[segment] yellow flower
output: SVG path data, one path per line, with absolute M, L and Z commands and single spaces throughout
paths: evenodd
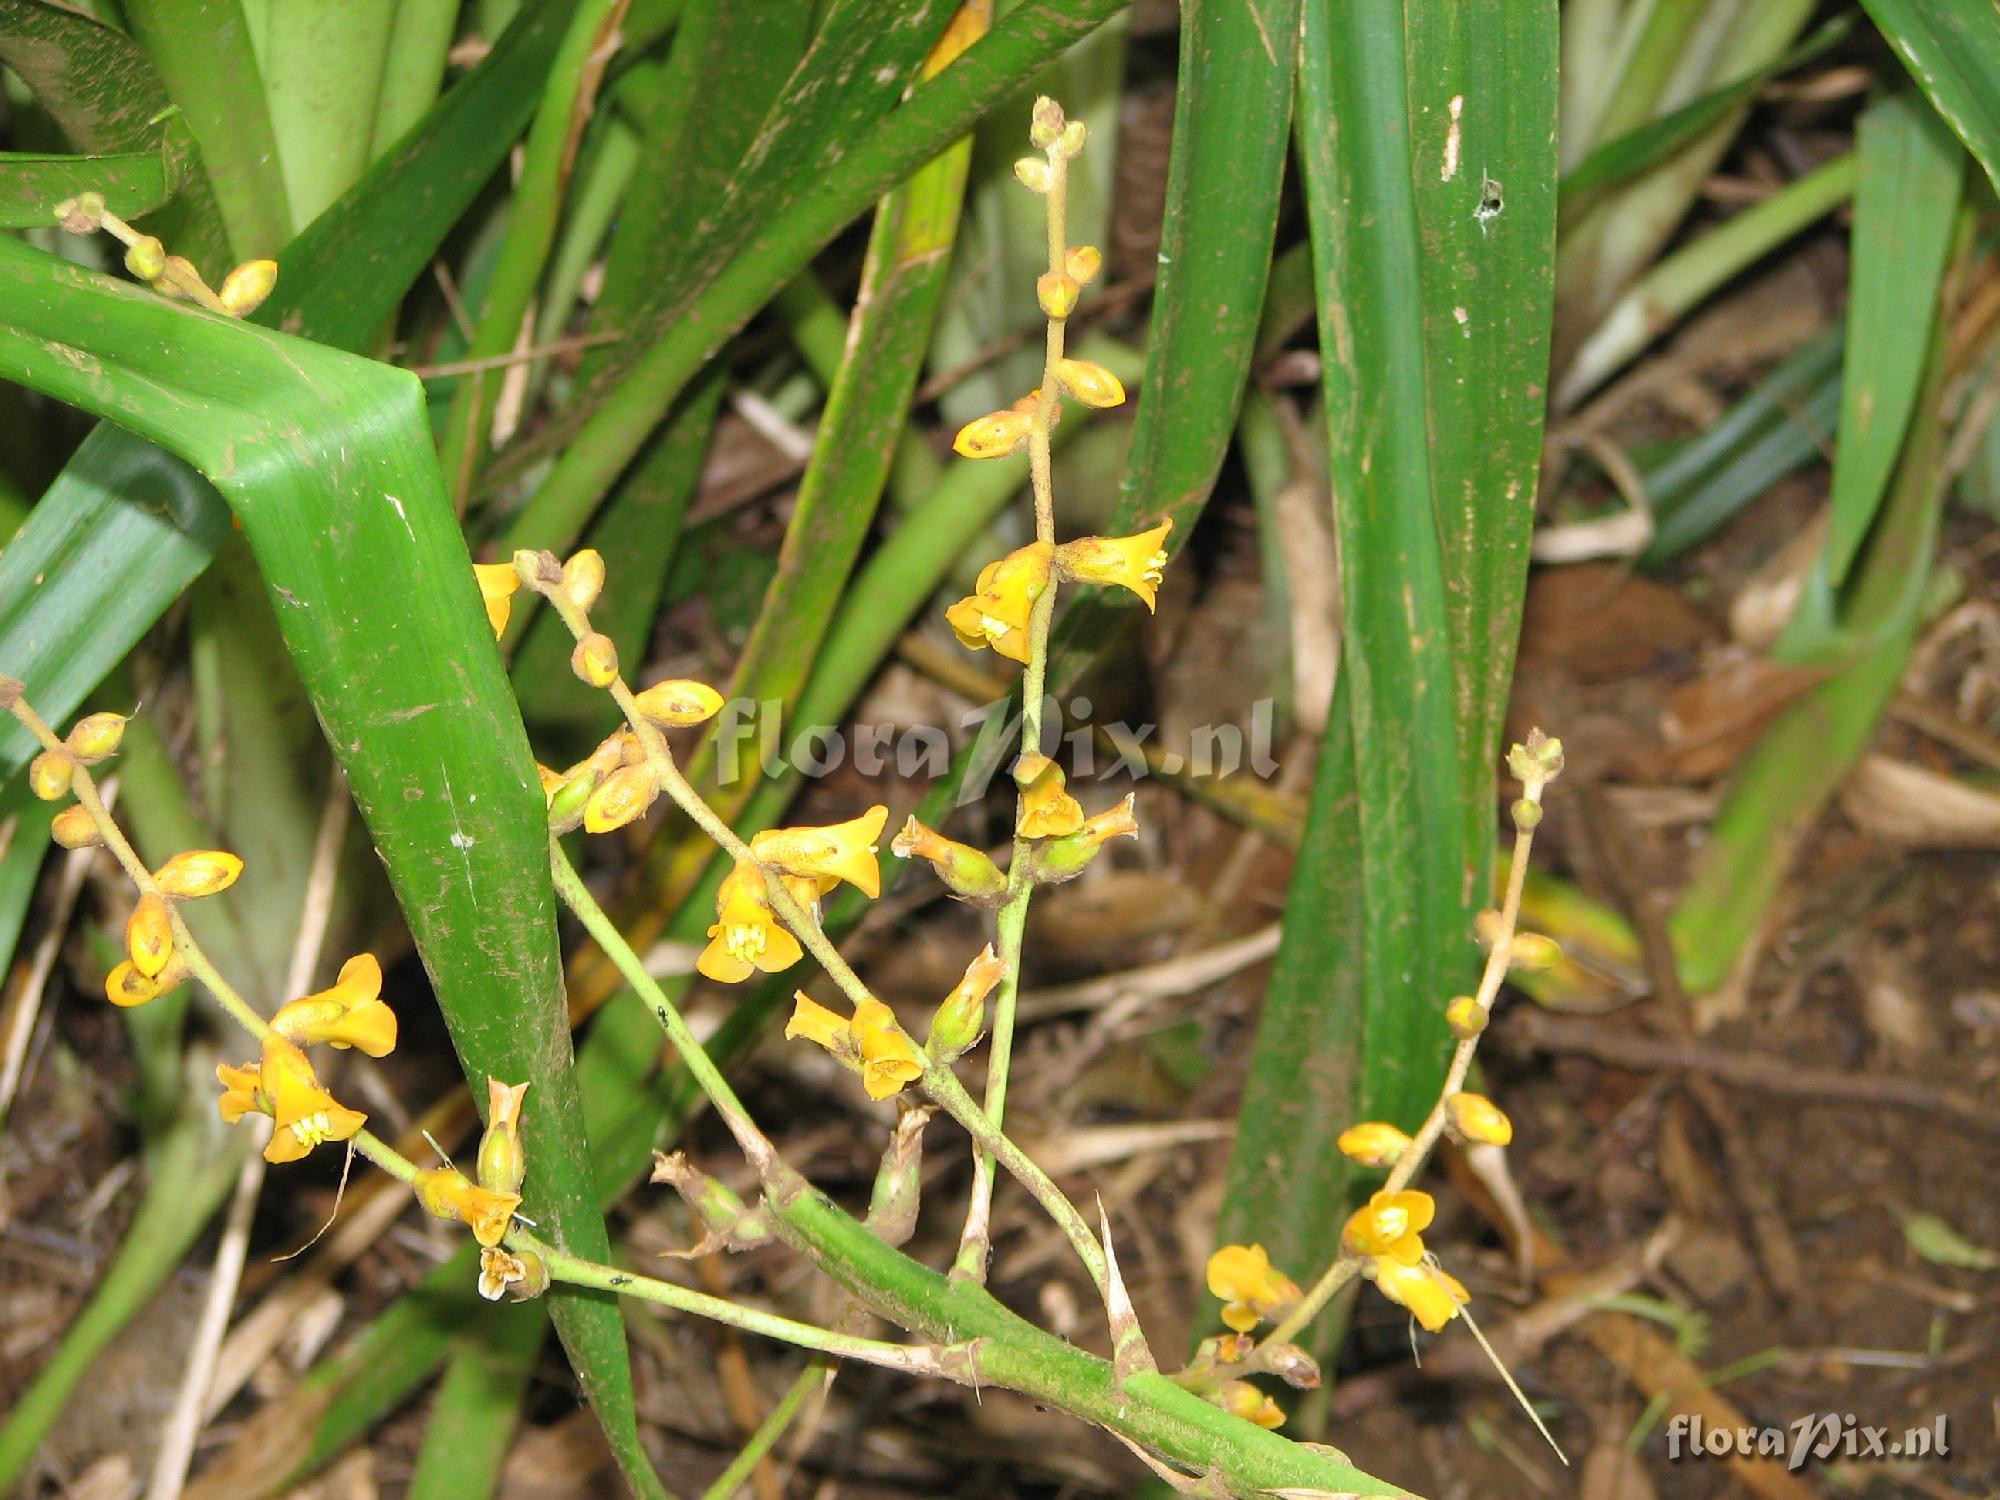
M 43 751 L 31 761 L 28 774 L 28 782 L 33 795 L 43 801 L 56 801 L 69 791 L 76 762 L 73 756 L 65 749 Z
M 751 849 L 756 858 L 790 876 L 811 878 L 817 881 L 846 880 L 872 899 L 880 894 L 878 843 L 888 815 L 887 807 L 877 804 L 858 817 L 836 825 L 765 830 L 751 839 Z
M 1436 1332 L 1457 1315 L 1462 1305 L 1469 1301 L 1469 1292 L 1455 1278 L 1428 1263 L 1406 1264 L 1388 1257 L 1379 1257 L 1372 1260 L 1368 1273 L 1386 1297 L 1408 1309 L 1427 1331 Z
M 1059 767 L 1047 757 L 1037 754 L 1025 754 L 1018 759 L 1012 773 L 1021 793 L 1017 832 L 1022 838 L 1057 838 L 1075 833 L 1085 825 L 1081 805 L 1066 792 L 1064 775 Z
M 487 1124 L 480 1143 L 476 1164 L 477 1179 L 483 1187 L 505 1193 L 518 1192 L 526 1173 L 525 1155 L 519 1135 L 520 1115 L 528 1082 L 511 1086 L 489 1076 L 489 1106 Z
M 1436 1205 L 1428 1193 L 1414 1190 L 1377 1191 L 1363 1208 L 1356 1210 L 1344 1226 L 1341 1243 L 1350 1253 L 1372 1257 L 1387 1257 L 1405 1265 L 1415 1265 L 1424 1254 L 1420 1234 L 1432 1222 Z
M 215 850 L 185 851 L 174 856 L 154 874 L 155 883 L 164 896 L 177 899 L 194 899 L 216 894 L 232 885 L 245 867 L 240 857 L 227 851 Z
M 116 753 L 121 743 L 127 720 L 125 716 L 110 712 L 98 712 L 85 717 L 73 725 L 65 740 L 66 747 L 78 760 L 87 765 L 95 764 Z
M 572 671 L 581 680 L 594 687 L 605 688 L 617 679 L 619 672 L 618 656 L 615 644 L 609 637 L 600 632 L 592 632 L 579 639 L 573 651 L 571 662 Z
M 721 983 L 740 983 L 754 972 L 779 973 L 799 960 L 803 952 L 796 938 L 778 921 L 765 893 L 763 870 L 754 862 L 739 862 L 717 891 L 718 921 L 708 929 L 709 942 L 697 960 L 697 971 Z
M 1472 1142 L 1500 1146 L 1508 1145 L 1513 1137 L 1513 1128 L 1507 1115 L 1483 1095 L 1462 1092 L 1451 1095 L 1447 1102 L 1452 1123 L 1459 1135 Z
M 1346 1130 L 1337 1138 L 1337 1148 L 1346 1156 L 1364 1166 L 1375 1168 L 1391 1167 L 1412 1142 L 1410 1137 L 1392 1125 L 1379 1121 L 1360 1124 Z
M 510 617 L 512 597 L 520 588 L 520 577 L 514 563 L 474 564 L 473 568 L 488 620 L 497 640 L 504 632 Z
M 1227 1327 L 1244 1334 L 1266 1318 L 1273 1318 L 1300 1299 L 1300 1289 L 1291 1279 L 1274 1268 L 1261 1244 L 1245 1245 L 1231 1244 L 1219 1248 L 1208 1260 L 1206 1274 L 1209 1291 L 1225 1303 L 1221 1316 Z
M 1028 658 L 1028 625 L 1035 603 L 1049 584 L 1053 550 L 1047 543 L 1034 542 L 983 568 L 976 581 L 976 591 L 946 608 L 946 619 L 962 644 L 974 650 L 990 646 L 1000 655 L 1025 664 Z
M 339 1049 L 357 1048 L 372 1057 L 383 1057 L 396 1047 L 397 1023 L 394 1013 L 379 997 L 382 979 L 380 965 L 372 954 L 362 953 L 345 962 L 333 987 L 287 1003 L 272 1019 L 273 1029 L 301 1047 L 323 1042 Z
M 426 1211 L 441 1219 L 467 1223 L 482 1246 L 491 1247 L 500 1243 L 521 1200 L 517 1193 L 495 1191 L 475 1184 L 456 1168 L 442 1167 L 420 1173 L 415 1188 L 416 1195 Z
M 1007 878 L 986 854 L 979 850 L 946 838 L 923 824 L 912 814 L 892 843 L 891 851 L 902 859 L 922 858 L 930 862 L 939 879 L 959 898 L 985 903 L 996 903 L 1007 891 Z
M 890 1008 L 878 1000 L 870 999 L 860 1003 L 850 1024 L 850 1030 L 859 1049 L 864 1088 L 871 1099 L 879 1100 L 889 1098 L 923 1074 L 922 1054 L 897 1023 Z
M 225 1090 L 218 1103 L 222 1119 L 232 1124 L 252 1110 L 274 1116 L 273 1135 L 263 1151 L 266 1161 L 277 1164 L 299 1159 L 323 1141 L 349 1139 L 364 1126 L 367 1116 L 339 1105 L 319 1084 L 310 1062 L 299 1047 L 274 1032 L 264 1038 L 261 1063 L 236 1067 L 220 1065 L 216 1073 Z
M 785 1029 L 786 1039 L 803 1037 L 821 1046 L 847 1065 L 858 1066 L 858 1048 L 853 1038 L 848 1020 L 836 1012 L 814 1001 L 801 990 L 795 993 L 795 1010 Z
M 240 264 L 227 273 L 217 293 L 218 300 L 232 317 L 246 317 L 264 302 L 275 287 L 279 269 L 276 260 L 256 259 Z
M 988 413 L 964 425 L 954 438 L 954 451 L 967 458 L 978 459 L 1005 457 L 1025 444 L 1033 424 L 1033 413 L 1016 409 Z
M 1061 576 L 1078 581 L 1125 587 L 1139 596 L 1150 611 L 1155 608 L 1157 595 L 1168 560 L 1164 543 L 1174 524 L 1170 518 L 1144 533 L 1118 538 L 1090 537 L 1080 538 L 1057 548 L 1054 561 Z
M 149 892 L 141 896 L 128 919 L 126 930 L 127 950 L 134 967 L 149 980 L 163 972 L 175 950 L 175 939 L 166 903 L 157 895 Z
M 561 588 L 568 601 L 579 611 L 587 614 L 600 596 L 606 577 L 606 567 L 602 555 L 593 548 L 584 548 L 563 563 L 561 574 Z
M 1219 1404 L 1232 1413 L 1265 1429 L 1275 1429 L 1285 1422 L 1285 1415 L 1273 1398 L 1246 1380 L 1233 1380 L 1226 1383 L 1219 1392 Z

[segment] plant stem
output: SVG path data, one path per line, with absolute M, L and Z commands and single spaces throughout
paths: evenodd
M 586 887 L 558 841 L 550 839 L 550 860 L 555 890 L 662 1025 L 686 1065 L 753 1164 L 761 1171 L 775 1159 L 776 1152 L 670 999 L 646 971 L 640 959 Z
M 818 1385 L 824 1380 L 830 1368 L 829 1360 L 816 1357 L 808 1363 L 732 1462 L 704 1493 L 700 1500 L 731 1500 L 759 1463 L 790 1425 Z
M 585 1260 L 560 1250 L 517 1227 L 505 1239 L 509 1249 L 532 1252 L 542 1260 L 552 1280 L 648 1301 L 821 1353 L 915 1373 L 968 1379 L 971 1371 L 972 1346 L 901 1345 L 849 1335 L 752 1309 L 669 1282 Z
M 1033 889 L 1030 842 L 1017 832 L 1010 868 L 1010 896 L 997 915 L 998 956 L 1006 968 L 996 994 L 989 1045 L 984 1111 L 997 1129 L 1004 1118 L 1021 975 L 1025 927 Z M 1037 542 L 1053 548 L 1055 531 L 1051 441 L 1060 399 L 1057 369 L 1064 355 L 1066 319 L 1052 316 L 1047 319 L 1044 366 L 1028 442 Z M 1023 682 L 1021 747 L 1023 756 L 1040 753 L 1049 640 L 1058 587 L 1053 575 L 1030 611 L 1027 660 Z M 974 1148 L 974 1172 L 965 1222 L 951 1274 L 955 1278 L 984 1283 L 991 1254 L 991 1204 L 995 1180 L 994 1155 L 982 1146 Z M 1045 197 L 1049 272 L 1060 275 L 1066 271 L 1066 197 L 1068 156 L 1057 148 L 1048 149 L 1049 185 Z

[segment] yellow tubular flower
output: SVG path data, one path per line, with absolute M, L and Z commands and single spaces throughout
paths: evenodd
M 272 1019 L 273 1030 L 300 1046 L 324 1043 L 340 1049 L 355 1048 L 372 1057 L 381 1058 L 393 1050 L 397 1040 L 397 1022 L 394 1013 L 379 997 L 382 979 L 380 964 L 372 954 L 362 953 L 345 962 L 333 987 L 287 1003 Z
M 1227 1327 L 1244 1334 L 1299 1301 L 1302 1292 L 1292 1280 L 1272 1266 L 1262 1244 L 1244 1245 L 1233 1244 L 1220 1247 L 1208 1260 L 1206 1275 L 1209 1291 L 1225 1303 L 1221 1316 Z
M 415 1187 L 416 1195 L 424 1208 L 434 1216 L 449 1221 L 464 1222 L 471 1228 L 478 1243 L 486 1247 L 498 1246 L 521 1199 L 517 1193 L 495 1191 L 475 1184 L 456 1168 L 442 1167 L 421 1173 Z
M 1153 610 L 1168 560 L 1164 544 L 1174 525 L 1170 518 L 1144 533 L 1118 538 L 1088 537 L 1077 539 L 1056 549 L 1055 560 L 1057 571 L 1066 579 L 1127 588 L 1140 597 L 1149 610 Z
M 1036 541 L 983 568 L 976 581 L 976 591 L 946 608 L 946 619 L 962 644 L 974 650 L 989 646 L 998 654 L 1024 664 L 1028 658 L 1028 624 L 1035 603 L 1049 583 L 1053 549 L 1047 544 Z
M 1458 1133 L 1468 1141 L 1497 1146 L 1507 1146 L 1513 1138 L 1513 1128 L 1507 1115 L 1483 1095 L 1462 1092 L 1451 1095 L 1447 1102 L 1451 1122 Z
M 970 1048 L 983 1030 L 986 999 L 1008 970 L 990 943 L 968 965 L 959 982 L 939 1006 L 932 1019 L 929 1040 L 930 1049 L 943 1060 L 950 1061 Z
M 751 850 L 757 859 L 777 868 L 785 875 L 824 881 L 831 879 L 847 881 L 872 899 L 880 894 L 878 843 L 888 816 L 887 807 L 877 804 L 858 817 L 836 825 L 765 830 L 751 839 Z
M 1066 792 L 1064 775 L 1059 767 L 1047 757 L 1037 754 L 1025 754 L 1017 760 L 1012 772 L 1021 796 L 1016 833 L 1025 838 L 1057 838 L 1076 833 L 1084 826 L 1084 816 L 1080 804 Z
M 823 1047 L 844 1063 L 858 1066 L 858 1050 L 847 1019 L 836 1012 L 814 1001 L 801 990 L 795 993 L 795 1010 L 785 1029 L 786 1039 L 803 1037 Z
M 115 1005 L 127 1008 L 143 1004 L 171 991 L 185 981 L 189 972 L 184 961 L 175 953 L 157 976 L 145 976 L 129 958 L 115 966 L 106 979 L 105 990 L 107 999 Z
M 1408 1309 L 1427 1331 L 1436 1332 L 1454 1317 L 1469 1299 L 1469 1293 L 1457 1279 L 1429 1264 L 1406 1265 L 1392 1258 L 1380 1257 L 1372 1261 L 1369 1273 L 1385 1296 Z
M 804 954 L 796 938 L 778 921 L 764 892 L 762 868 L 752 862 L 740 862 L 717 891 L 718 921 L 707 930 L 710 941 L 696 961 L 697 972 L 721 983 L 738 983 L 755 972 L 778 973 L 796 963 Z
M 510 617 L 512 597 L 520 588 L 520 578 L 514 563 L 473 564 L 474 571 L 489 623 L 497 640 L 504 632 Z
M 986 414 L 965 424 L 956 435 L 952 448 L 961 456 L 973 459 L 983 459 L 1005 457 L 1019 450 L 1026 443 L 1033 424 L 1032 414 L 1012 409 Z
M 880 1100 L 891 1097 L 923 1074 L 922 1054 L 898 1025 L 891 1009 L 880 1001 L 871 999 L 859 1003 L 849 1028 L 860 1051 L 864 1088 L 871 1099 Z
M 1397 1192 L 1379 1191 L 1347 1221 L 1342 1234 L 1342 1246 L 1351 1253 L 1372 1257 L 1387 1257 L 1406 1265 L 1415 1265 L 1422 1257 L 1421 1231 L 1429 1226 L 1435 1214 L 1435 1202 L 1428 1193 L 1408 1188 Z
M 174 856 L 154 874 L 155 883 L 164 895 L 178 899 L 194 899 L 216 894 L 232 885 L 245 867 L 240 857 L 225 850 L 185 851 Z
M 1399 1129 L 1384 1122 L 1366 1122 L 1343 1131 L 1335 1143 L 1342 1154 L 1362 1165 L 1373 1168 L 1391 1168 L 1411 1143 L 1411 1138 Z
M 274 1131 L 263 1152 L 267 1162 L 278 1164 L 299 1159 L 320 1143 L 349 1139 L 365 1125 L 367 1115 L 343 1107 L 323 1089 L 302 1049 L 274 1032 L 264 1038 L 262 1059 L 253 1072 L 248 1064 L 240 1068 L 218 1067 L 218 1079 L 226 1088 L 219 1105 L 224 1120 L 233 1123 L 250 1109 L 274 1116 Z

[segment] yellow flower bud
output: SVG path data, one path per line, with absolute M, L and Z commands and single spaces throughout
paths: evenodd
M 1005 975 L 1006 967 L 989 943 L 969 964 L 958 984 L 939 1006 L 932 1019 L 927 1046 L 932 1055 L 947 1063 L 954 1060 L 975 1045 L 983 1029 L 986 998 Z
M 1563 955 L 1560 945 L 1545 935 L 1533 933 L 1516 933 L 1512 940 L 1509 955 L 1509 969 L 1522 972 L 1540 972 L 1551 968 L 1560 961 Z
M 87 716 L 75 724 L 66 738 L 65 745 L 79 762 L 89 765 L 105 760 L 119 749 L 127 720 L 124 716 L 108 711 Z
M 34 758 L 29 767 L 28 778 L 30 789 L 37 798 L 46 801 L 55 801 L 69 791 L 75 763 L 73 756 L 66 749 L 44 750 Z
M 188 972 L 185 962 L 175 952 L 157 975 L 148 978 L 129 958 L 116 965 L 107 977 L 105 985 L 106 998 L 115 1005 L 126 1008 L 143 1004 L 175 989 L 186 979 Z
M 644 815 L 659 793 L 658 781 L 649 766 L 638 765 L 623 767 L 606 777 L 589 796 L 583 811 L 583 826 L 589 833 L 606 833 L 621 827 Z
M 586 548 L 578 552 L 563 564 L 561 588 L 569 601 L 578 610 L 587 613 L 594 605 L 601 593 L 606 577 L 606 567 L 601 554 L 594 549 Z
M 51 826 L 51 836 L 54 842 L 67 849 L 81 849 L 93 847 L 101 843 L 101 837 L 95 821 L 85 809 L 78 805 L 71 805 L 56 814 Z
M 1052 884 L 1073 879 L 1096 858 L 1102 846 L 1114 837 L 1137 837 L 1140 831 L 1134 811 L 1136 794 L 1129 793 L 1120 803 L 1111 809 L 1086 819 L 1077 831 L 1037 847 L 1032 853 L 1032 874 L 1037 883 Z
M 1507 1115 L 1489 1100 L 1478 1094 L 1462 1092 L 1450 1095 L 1447 1105 L 1452 1125 L 1460 1136 L 1471 1142 L 1499 1146 L 1509 1145 L 1513 1137 L 1513 1128 Z
M 1454 1037 L 1461 1041 L 1469 1040 L 1481 1034 L 1486 1027 L 1488 1019 L 1487 1013 L 1474 996 L 1462 995 L 1453 999 L 1448 1005 L 1445 1016 L 1446 1022 Z
M 668 727 L 692 725 L 706 721 L 720 710 L 724 702 L 723 696 L 715 689 L 703 683 L 687 679 L 670 679 L 653 685 L 636 695 L 635 702 L 640 713 L 654 723 Z
M 1095 280 L 1101 270 L 1102 262 L 1101 252 L 1095 247 L 1087 245 L 1071 247 L 1065 257 L 1065 270 L 1081 286 L 1086 286 Z
M 1016 160 L 1013 167 L 1014 174 L 1020 182 L 1032 192 L 1041 195 L 1048 194 L 1053 184 L 1053 171 L 1045 160 L 1033 157 L 1025 157 Z
M 175 939 L 169 914 L 165 903 L 159 896 L 149 892 L 141 896 L 126 923 L 126 945 L 132 964 L 148 979 L 154 978 L 163 971 L 175 950 Z
M 1037 296 L 1040 307 L 1049 318 L 1057 320 L 1066 319 L 1074 309 L 1080 294 L 1080 287 L 1077 281 L 1065 271 L 1044 272 L 1037 280 Z
M 592 632 L 581 638 L 572 653 L 571 668 L 578 677 L 593 687 L 605 688 L 617 679 L 619 673 L 617 650 L 611 639 L 599 632 Z
M 1066 123 L 1064 111 L 1057 101 L 1047 96 L 1039 96 L 1032 109 L 1029 136 L 1031 143 L 1044 151 L 1055 144 Z
M 228 888 L 238 879 L 244 867 L 240 857 L 226 850 L 185 851 L 174 856 L 154 874 L 155 883 L 164 895 L 179 899 L 192 899 L 210 896 Z
M 1093 408 L 1110 408 L 1122 404 L 1126 398 L 1124 388 L 1116 376 L 1102 366 L 1092 362 L 1067 358 L 1058 362 L 1057 373 L 1060 386 L 1076 399 Z
M 1087 126 L 1081 121 L 1069 121 L 1062 129 L 1054 144 L 1055 150 L 1064 157 L 1073 158 L 1080 154 L 1087 138 Z
M 1560 739 L 1547 736 L 1538 729 L 1532 729 L 1524 741 L 1509 748 L 1507 759 L 1510 772 L 1526 786 L 1544 785 L 1558 776 L 1564 767 L 1564 753 Z
M 511 563 L 474 564 L 473 569 L 491 629 L 497 640 L 506 629 L 511 609 L 511 596 L 519 589 L 521 581 L 518 569 Z
M 981 459 L 1004 457 L 1016 451 L 1026 442 L 1033 425 L 1032 416 L 1028 413 L 1014 410 L 991 413 L 973 420 L 961 428 L 954 440 L 954 451 L 963 457 Z
M 278 263 L 270 259 L 255 259 L 236 266 L 227 274 L 216 295 L 229 315 L 240 318 L 249 316 L 266 300 L 275 286 L 278 276 Z
M 891 844 L 892 852 L 903 859 L 918 857 L 928 860 L 940 879 L 958 898 L 985 904 L 996 903 L 1007 891 L 1007 878 L 984 852 L 944 837 L 911 816 Z
M 1366 1122 L 1346 1129 L 1337 1139 L 1337 1147 L 1342 1154 L 1364 1166 L 1374 1168 L 1392 1167 L 1411 1143 L 1411 1138 L 1399 1129 L 1385 1122 Z
M 167 258 L 162 242 L 157 237 L 143 236 L 129 246 L 124 259 L 125 266 L 134 276 L 149 283 L 158 279 L 166 270 Z

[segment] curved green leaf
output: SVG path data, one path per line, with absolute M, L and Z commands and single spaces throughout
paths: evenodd
M 113 420 L 183 454 L 229 498 L 270 590 L 280 627 L 387 869 L 431 977 L 467 1077 L 533 1081 L 543 1106 L 527 1118 L 528 1211 L 552 1237 L 595 1259 L 609 1253 L 583 1140 L 555 940 L 539 782 L 473 582 L 465 546 L 442 492 L 420 385 L 412 375 L 177 305 L 0 239 L 0 373 Z M 550 1305 L 567 1350 L 633 1485 L 656 1488 L 638 1445 L 622 1328 L 616 1307 L 588 1296 L 555 1294 Z
M 1863 5 L 1933 104 L 1985 170 L 1996 191 L 2000 191 L 2000 30 L 1990 7 L 1953 0 L 1862 0 Z

